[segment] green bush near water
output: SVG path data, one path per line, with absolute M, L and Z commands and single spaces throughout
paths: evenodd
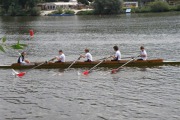
M 151 11 L 150 7 L 143 7 L 141 8 L 136 8 L 132 9 L 132 12 L 135 13 L 146 13 L 151 12 Z
M 156 0 L 155 2 L 151 2 L 149 5 L 150 8 L 152 12 L 166 12 L 170 10 L 169 8 L 170 8 L 169 4 L 166 2 L 164 2 L 160 0 Z
M 34 16 L 39 16 L 40 14 L 40 9 L 36 7 L 33 8 L 28 11 L 29 13 L 29 15 Z
M 85 11 L 81 11 L 77 12 L 77 15 L 94 15 L 94 10 L 87 10 Z
M 67 14 L 74 14 L 76 13 L 72 10 L 67 9 L 63 10 L 60 6 L 56 11 L 54 11 L 51 13 L 49 14 L 64 14 L 62 13 Z
M 66 9 L 64 11 L 65 14 L 74 14 L 76 13 L 72 10 Z
M 171 6 L 166 2 L 164 2 L 160 0 L 156 0 L 156 1 L 150 3 L 146 6 L 140 8 L 136 8 L 132 9 L 132 12 L 139 13 L 156 12 L 161 12 L 176 11 L 180 11 L 180 5 L 176 6 Z
M 52 14 L 62 14 L 63 12 L 63 10 L 60 6 L 57 10 L 52 12 Z
M 95 0 L 93 4 L 94 9 L 94 13 L 99 15 L 118 14 L 121 12 L 122 8 L 122 4 L 123 4 L 122 0 Z
M 180 11 L 180 4 L 176 6 L 176 11 Z

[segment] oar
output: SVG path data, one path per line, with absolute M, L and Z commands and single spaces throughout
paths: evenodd
M 90 69 L 83 72 L 83 75 L 87 75 L 95 68 L 107 59 L 111 57 L 110 55 L 109 57 L 107 57 L 105 58 L 93 67 Z
M 74 60 L 71 64 L 66 70 L 73 66 L 81 57 L 77 58 L 79 59 Z
M 18 72 L 13 69 L 12 69 L 16 76 L 21 77 L 22 77 L 28 72 L 46 63 L 54 60 L 55 59 L 57 58 L 53 58 L 40 64 L 30 69 L 25 72 Z
M 121 66 L 117 68 L 112 70 L 111 73 L 114 74 L 118 72 L 119 70 L 120 69 L 135 59 L 136 58 L 133 58 L 131 59 L 125 63 Z

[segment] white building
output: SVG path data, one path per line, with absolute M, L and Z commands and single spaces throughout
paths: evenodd
M 68 9 L 75 8 L 78 4 L 77 0 L 71 0 L 68 2 L 53 2 L 43 3 L 38 5 L 41 9 L 42 10 L 55 10 L 59 7 L 60 7 L 64 9 Z

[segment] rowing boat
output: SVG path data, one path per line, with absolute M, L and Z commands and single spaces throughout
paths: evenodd
M 132 67 L 148 67 L 159 66 L 168 65 L 179 66 L 180 64 L 180 62 L 169 61 L 165 61 L 162 59 L 153 59 L 149 60 L 144 60 L 146 61 L 140 60 L 136 60 L 132 61 L 125 66 Z M 69 65 L 71 65 L 72 61 L 68 61 L 70 62 L 58 63 L 47 63 L 42 65 L 36 68 L 44 68 L 48 69 L 59 68 L 68 68 Z M 0 65 L 0 68 L 5 68 L 9 69 L 7 68 L 19 69 L 23 69 L 32 68 L 42 63 L 42 62 L 40 63 L 35 63 L 27 65 L 23 65 L 21 64 L 15 63 L 11 65 Z M 105 61 L 100 64 L 99 67 L 113 67 L 111 68 L 115 67 L 120 66 L 127 62 L 129 60 L 123 60 L 119 61 Z M 79 61 L 77 62 L 71 67 L 75 68 L 92 67 L 100 62 L 101 61 L 85 62 L 81 62 Z

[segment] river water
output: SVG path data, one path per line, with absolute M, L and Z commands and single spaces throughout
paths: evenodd
M 37 69 L 30 71 L 22 78 L 17 78 L 12 75 L 12 69 L 0 69 L 0 116 L 1 120 L 86 120 L 173 120 L 180 120 L 180 70 L 179 66 L 158 66 L 160 67 L 147 68 L 125 67 L 118 73 L 114 75 L 110 75 L 110 69 L 106 68 L 96 68 L 90 75 L 86 76 L 78 75 L 87 68 L 71 69 L 65 72 L 61 69 Z M 42 17 L 0 17 L 0 37 L 7 35 L 7 45 L 16 43 L 19 38 L 20 42 L 28 44 L 26 50 L 28 54 L 28 59 L 32 61 L 44 61 L 50 59 L 58 54 L 58 50 L 62 49 L 66 55 L 67 61 L 74 60 L 78 58 L 85 48 L 89 48 L 93 56 L 94 60 L 114 54 L 112 46 L 118 45 L 122 53 L 122 57 L 135 56 L 139 53 L 139 48 L 142 44 L 147 49 L 149 59 L 156 58 L 162 58 L 168 61 L 180 61 L 180 12 L 173 13 L 139 14 L 112 16 L 85 16 L 51 17 L 46 16 Z M 13 51 L 7 48 L 6 53 L 0 53 L 0 64 L 10 64 L 17 61 L 18 52 L 23 51 Z M 29 39 L 29 30 L 34 29 L 35 35 L 33 39 Z

